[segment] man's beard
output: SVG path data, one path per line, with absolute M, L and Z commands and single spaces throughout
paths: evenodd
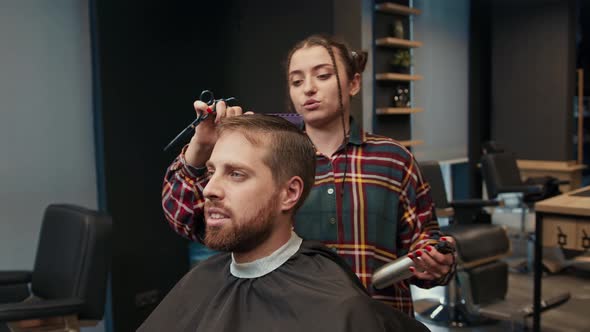
M 206 226 L 205 237 L 203 241 L 206 246 L 214 250 L 240 253 L 250 251 L 268 239 L 272 231 L 274 221 L 276 216 L 273 212 L 277 203 L 270 198 L 258 211 L 254 216 L 248 219 L 234 220 L 233 218 L 229 223 L 219 226 Z M 236 216 L 232 212 L 232 217 Z

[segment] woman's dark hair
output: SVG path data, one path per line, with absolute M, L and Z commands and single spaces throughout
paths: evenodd
M 287 78 L 288 76 L 288 70 L 292 56 L 297 50 L 313 46 L 322 46 L 328 51 L 333 61 L 333 64 L 336 69 L 336 63 L 333 52 L 333 48 L 337 50 L 344 65 L 348 79 L 350 80 L 357 73 L 361 74 L 365 68 L 368 56 L 368 53 L 364 51 L 355 51 L 350 49 L 350 48 L 345 42 L 337 40 L 336 38 L 324 35 L 313 35 L 297 43 L 289 52 L 286 64 Z

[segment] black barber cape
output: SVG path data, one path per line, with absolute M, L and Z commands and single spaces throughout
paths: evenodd
M 331 331 L 339 332 L 360 331 L 429 331 L 421 323 L 386 305 L 370 298 L 354 273 L 336 254 L 319 243 L 303 241 L 295 235 L 299 241 L 293 252 L 276 268 L 262 276 L 250 278 L 237 278 L 230 269 L 232 258 L 230 252 L 216 255 L 198 264 L 173 288 L 137 331 L 144 332 L 153 331 L 228 332 L 255 332 L 288 331 L 298 332 Z

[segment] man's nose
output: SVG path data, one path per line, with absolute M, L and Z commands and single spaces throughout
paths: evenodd
M 208 184 L 207 184 L 203 190 L 203 194 L 206 199 L 213 200 L 217 200 L 222 198 L 222 192 L 223 192 L 221 188 L 220 181 L 214 174 L 209 180 Z

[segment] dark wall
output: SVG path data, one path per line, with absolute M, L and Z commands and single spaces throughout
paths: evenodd
M 127 1 L 97 1 L 97 22 L 98 50 L 101 97 L 101 114 L 103 137 L 106 208 L 114 218 L 114 255 L 112 269 L 112 307 L 115 331 L 134 331 L 159 301 L 188 269 L 187 242 L 172 232 L 165 222 L 160 203 L 160 195 L 164 171 L 173 158 L 173 153 L 162 153 L 162 147 L 192 119 L 192 101 L 202 88 L 221 89 L 221 78 L 214 75 L 212 66 L 203 65 L 217 60 L 216 54 L 223 54 L 222 30 L 215 29 L 214 16 L 201 14 L 205 12 L 220 12 L 222 8 L 218 5 L 204 3 L 198 7 L 187 2 Z
M 569 160 L 573 158 L 572 135 L 572 101 L 574 93 L 575 73 L 575 5 L 574 1 L 554 0 L 501 0 L 492 2 L 492 23 L 491 43 L 492 47 L 491 74 L 492 85 L 491 134 L 492 138 L 501 143 L 509 150 L 514 151 L 520 159 L 556 160 Z
M 363 10 L 363 0 L 338 0 L 333 2 L 334 14 L 333 19 L 334 17 L 334 34 L 344 39 L 352 50 L 363 51 L 371 51 L 367 49 L 362 49 L 363 41 L 363 29 L 362 31 L 363 20 L 362 16 Z M 351 113 L 357 123 L 362 127 L 363 123 L 363 114 L 362 103 L 363 105 L 362 90 L 351 101 Z
M 229 1 L 233 4 L 225 9 L 227 16 L 222 22 L 228 27 L 222 39 L 228 50 L 223 62 L 218 65 L 218 70 L 223 70 L 224 93 L 238 98 L 245 108 L 264 113 L 279 113 L 285 111 L 287 94 L 285 61 L 291 47 L 298 41 L 313 33 L 325 33 L 329 34 L 333 32 L 333 22 L 332 1 L 321 1 L 305 0 L 292 2 L 265 0 L 251 0 L 247 1 Z
M 99 138 L 97 149 L 99 168 L 104 174 L 104 186 L 100 194 L 104 199 L 103 205 L 114 218 L 114 253 L 112 273 L 112 311 L 115 331 L 131 331 L 136 329 L 169 290 L 188 270 L 188 243 L 169 228 L 162 213 L 160 197 L 165 170 L 179 151 L 179 147 L 165 154 L 161 149 L 194 118 L 192 104 L 202 89 L 211 89 L 220 97 L 237 96 L 244 106 L 260 112 L 284 110 L 286 94 L 282 62 L 293 42 L 313 33 L 331 33 L 333 29 L 333 1 L 302 0 L 297 2 L 220 0 L 207 2 L 182 0 L 104 1 L 96 0 L 93 24 L 96 95 L 95 105 Z
M 584 69 L 584 96 L 590 96 L 590 3 L 585 0 L 577 0 L 578 20 L 578 34 L 576 38 L 578 42 L 577 47 L 577 67 Z
M 481 197 L 482 189 L 482 178 L 479 165 L 482 151 L 482 143 L 490 140 L 491 104 L 491 4 L 494 0 L 477 0 L 471 2 L 470 11 L 469 56 L 469 88 L 468 95 L 469 101 L 468 138 L 469 175 L 468 179 L 469 193 L 468 197 Z

